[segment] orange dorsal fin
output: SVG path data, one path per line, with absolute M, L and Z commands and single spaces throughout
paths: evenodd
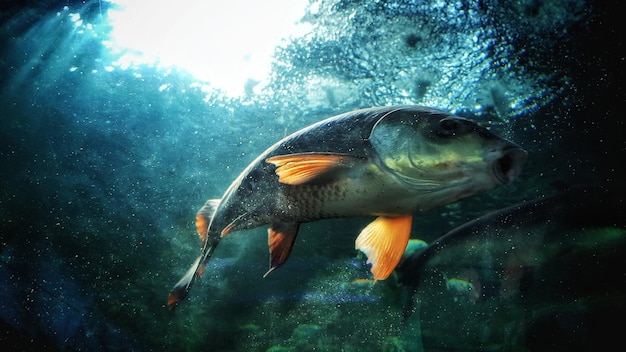
M 357 161 L 361 161 L 362 159 L 348 155 L 324 153 L 302 153 L 300 154 L 294 154 L 274 156 L 266 159 L 266 162 L 273 164 L 277 167 L 275 172 L 279 177 L 279 182 L 284 184 L 293 185 L 298 185 L 307 183 L 322 178 L 328 177 L 341 170 L 350 168 Z
M 204 215 L 200 213 L 196 214 L 196 219 L 195 223 L 198 236 L 200 237 L 201 243 L 201 247 L 203 247 L 206 242 L 208 232 L 208 228 L 210 220 Z
M 411 230 L 412 216 L 405 216 L 392 218 L 383 216 L 379 217 L 362 230 L 355 242 L 355 247 L 367 255 L 368 259 L 367 263 L 372 263 L 371 271 L 374 276 L 375 280 L 382 280 L 387 278 L 394 270 L 403 255 L 409 239 Z
M 294 243 L 299 227 L 299 223 L 275 223 L 268 230 L 268 242 L 270 254 L 270 269 L 262 276 L 265 277 L 280 266 L 287 261 Z
M 198 211 L 196 215 L 196 222 L 195 222 L 197 233 L 201 240 L 202 246 L 203 248 L 207 240 L 208 231 L 209 225 L 220 203 L 220 199 L 208 199 L 205 203 Z

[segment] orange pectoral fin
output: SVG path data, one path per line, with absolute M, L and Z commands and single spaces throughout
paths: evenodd
M 295 240 L 299 227 L 299 223 L 275 223 L 268 230 L 268 242 L 270 254 L 270 269 L 262 276 L 265 277 L 284 263 L 285 263 L 289 256 Z
M 302 153 L 304 154 L 294 154 L 274 156 L 265 160 L 267 162 L 277 166 L 276 173 L 279 177 L 279 182 L 290 185 L 297 185 L 304 184 L 341 169 L 351 167 L 355 161 L 360 161 L 361 159 L 348 155 L 336 154 Z
M 409 239 L 411 230 L 412 216 L 406 216 L 394 218 L 384 217 L 380 216 L 375 220 L 362 230 L 355 242 L 355 248 L 365 253 L 368 258 L 367 263 L 372 263 L 371 271 L 376 280 L 384 280 L 391 274 L 399 262 L 403 255 Z

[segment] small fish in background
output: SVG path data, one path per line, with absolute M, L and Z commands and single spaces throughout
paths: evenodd
M 451 278 L 446 280 L 446 289 L 451 292 L 455 295 L 461 296 L 465 296 L 469 292 L 473 291 L 476 287 L 471 283 L 462 279 L 455 278 Z
M 351 282 L 352 285 L 358 287 L 368 288 L 372 286 L 375 282 L 375 280 L 369 279 L 359 278 L 361 279 L 356 279 Z
M 196 225 L 202 244 L 200 256 L 172 290 L 168 298 L 168 305 L 171 310 L 186 297 L 194 281 L 201 276 L 221 238 L 232 232 L 268 225 L 268 240 L 270 255 L 270 266 L 267 275 L 285 263 L 289 256 L 301 223 L 330 218 L 365 216 L 377 216 L 375 220 L 363 229 L 355 241 L 355 247 L 367 255 L 374 280 L 383 280 L 390 276 L 402 257 L 409 241 L 413 213 L 452 203 L 472 195 L 509 183 L 518 177 L 527 154 L 520 146 L 497 136 L 479 125 L 440 110 L 414 106 L 394 106 L 359 110 L 332 117 L 301 130 L 281 140 L 261 154 L 236 178 L 220 200 L 209 200 L 197 214 Z
M 445 280 L 447 291 L 453 295 L 455 301 L 463 301 L 472 303 L 476 303 L 480 297 L 481 293 L 481 285 L 477 274 L 474 269 L 465 269 L 463 272 L 456 276 Z
M 425 249 L 428 245 L 429 244 L 424 241 L 419 239 L 411 239 L 409 240 L 402 258 L 405 258 L 409 256 L 414 255 Z

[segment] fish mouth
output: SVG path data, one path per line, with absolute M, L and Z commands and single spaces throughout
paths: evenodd
M 492 169 L 494 177 L 502 184 L 509 184 L 521 174 L 521 167 L 527 156 L 527 151 L 516 145 L 512 145 L 505 148 L 501 151 L 502 155 L 494 161 Z

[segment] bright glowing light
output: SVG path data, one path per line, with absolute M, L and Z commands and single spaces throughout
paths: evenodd
M 208 82 L 214 87 L 224 90 L 228 95 L 237 96 L 243 94 L 245 82 L 251 80 L 266 82 L 274 49 L 285 39 L 304 35 L 309 29 L 306 25 L 297 23 L 304 13 L 308 0 L 236 0 L 220 1 L 198 0 L 175 1 L 139 0 L 112 0 L 119 8 L 109 9 L 109 21 L 112 27 L 111 35 L 106 44 L 111 50 L 122 54 L 121 59 L 113 65 L 123 69 L 141 64 L 155 64 L 161 67 L 176 66 L 189 72 L 197 79 Z

